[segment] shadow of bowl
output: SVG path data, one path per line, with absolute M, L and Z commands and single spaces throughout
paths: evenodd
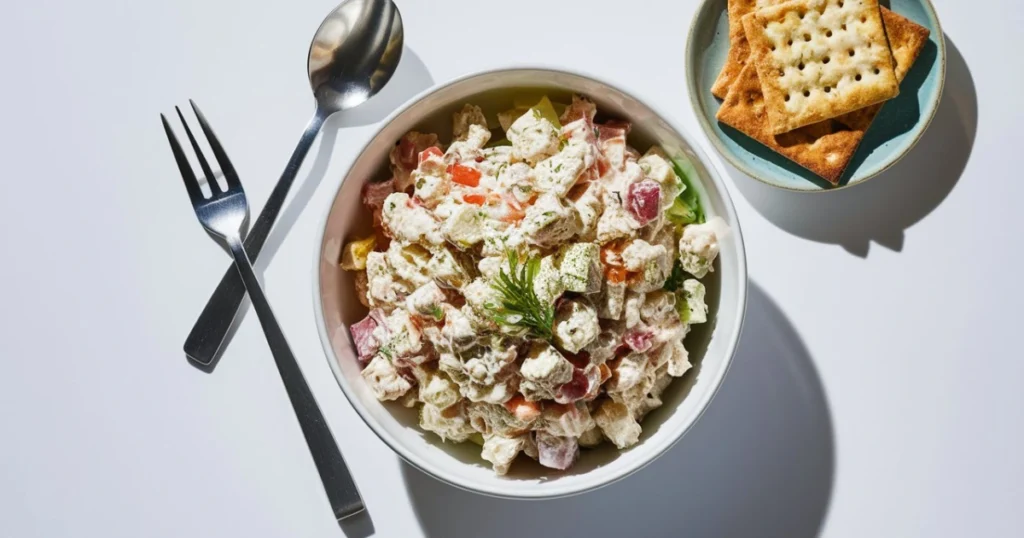
M 838 244 L 851 253 L 866 258 L 872 240 L 897 251 L 902 251 L 905 230 L 928 215 L 948 196 L 965 170 L 976 137 L 978 117 L 977 95 L 970 71 L 961 53 L 947 36 L 946 41 L 947 69 L 944 93 L 931 125 L 915 148 L 892 168 L 855 189 L 846 189 L 818 196 L 778 189 L 754 180 L 731 166 L 726 165 L 736 186 L 756 209 L 773 224 L 794 235 L 820 242 Z
M 732 366 L 715 400 L 691 431 L 664 456 L 629 478 L 605 488 L 573 497 L 540 502 L 503 500 L 470 493 L 445 484 L 403 463 L 403 473 L 414 509 L 426 535 L 440 537 L 481 536 L 517 538 L 524 536 L 635 536 L 640 528 L 643 536 L 699 536 L 757 537 L 772 536 L 800 537 L 817 535 L 828 511 L 835 466 L 833 428 L 824 390 L 807 349 L 787 318 L 758 285 L 750 283 L 747 319 Z

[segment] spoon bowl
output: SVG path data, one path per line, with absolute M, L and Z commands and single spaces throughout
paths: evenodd
M 401 57 L 404 33 L 400 12 L 390 0 L 347 0 L 339 5 L 322 23 L 315 35 L 310 48 L 308 62 L 308 76 L 319 108 L 328 114 L 357 106 L 378 92 L 393 76 Z

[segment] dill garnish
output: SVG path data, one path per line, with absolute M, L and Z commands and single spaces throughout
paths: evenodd
M 492 287 L 500 294 L 499 305 L 488 305 L 492 320 L 500 324 L 525 328 L 536 338 L 551 340 L 554 320 L 554 311 L 553 306 L 540 301 L 534 289 L 534 284 L 541 262 L 535 258 L 526 260 L 521 265 L 518 253 L 512 251 L 508 253 L 509 265 L 509 272 L 502 268 Z

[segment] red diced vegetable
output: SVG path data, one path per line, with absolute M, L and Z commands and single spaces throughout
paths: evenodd
M 424 161 L 431 156 L 435 156 L 440 157 L 444 155 L 439 148 L 435 146 L 427 148 L 421 152 L 420 151 L 418 161 L 421 165 Z
M 642 225 L 646 224 L 657 217 L 660 207 L 661 190 L 659 184 L 652 180 L 645 180 L 629 186 L 627 197 L 627 208 L 636 220 Z
M 473 187 L 478 187 L 481 174 L 479 170 L 458 164 L 453 164 L 448 167 L 448 173 L 451 174 L 453 182 L 466 186 Z

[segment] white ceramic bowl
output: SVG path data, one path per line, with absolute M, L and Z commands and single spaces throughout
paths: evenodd
M 746 301 L 747 281 L 745 257 L 740 227 L 722 177 L 721 165 L 709 158 L 690 137 L 651 108 L 620 89 L 592 77 L 546 68 L 513 68 L 476 73 L 437 86 L 415 98 L 384 121 L 378 133 L 367 144 L 346 175 L 323 222 L 314 264 L 314 302 L 319 332 L 327 358 L 342 389 L 362 419 L 391 448 L 412 465 L 453 486 L 493 496 L 516 498 L 547 498 L 570 495 L 598 488 L 631 474 L 667 451 L 696 421 L 716 393 L 727 370 L 739 338 Z M 685 153 L 700 173 L 699 193 L 708 216 L 720 216 L 731 226 L 731 234 L 721 240 L 721 253 L 713 274 L 705 279 L 713 321 L 692 332 L 686 343 L 695 366 L 685 377 L 675 380 L 663 397 L 665 404 L 642 420 L 643 433 L 638 444 L 621 452 L 608 443 L 597 449 L 584 451 L 576 465 L 565 473 L 546 469 L 525 457 L 515 463 L 509 475 L 499 478 L 479 455 L 478 445 L 443 443 L 436 435 L 419 429 L 415 412 L 392 403 L 379 403 L 364 384 L 347 327 L 366 315 L 355 295 L 351 276 L 338 267 L 340 249 L 346 240 L 370 231 L 370 217 L 360 204 L 360 190 L 367 180 L 388 175 L 388 152 L 404 133 L 413 129 L 438 133 L 442 140 L 451 140 L 451 113 L 468 101 L 481 106 L 489 117 L 510 107 L 516 90 L 539 88 L 566 101 L 572 92 L 583 94 L 597 102 L 599 115 L 633 122 L 629 142 L 643 153 L 651 144 L 659 144 L 671 154 Z

